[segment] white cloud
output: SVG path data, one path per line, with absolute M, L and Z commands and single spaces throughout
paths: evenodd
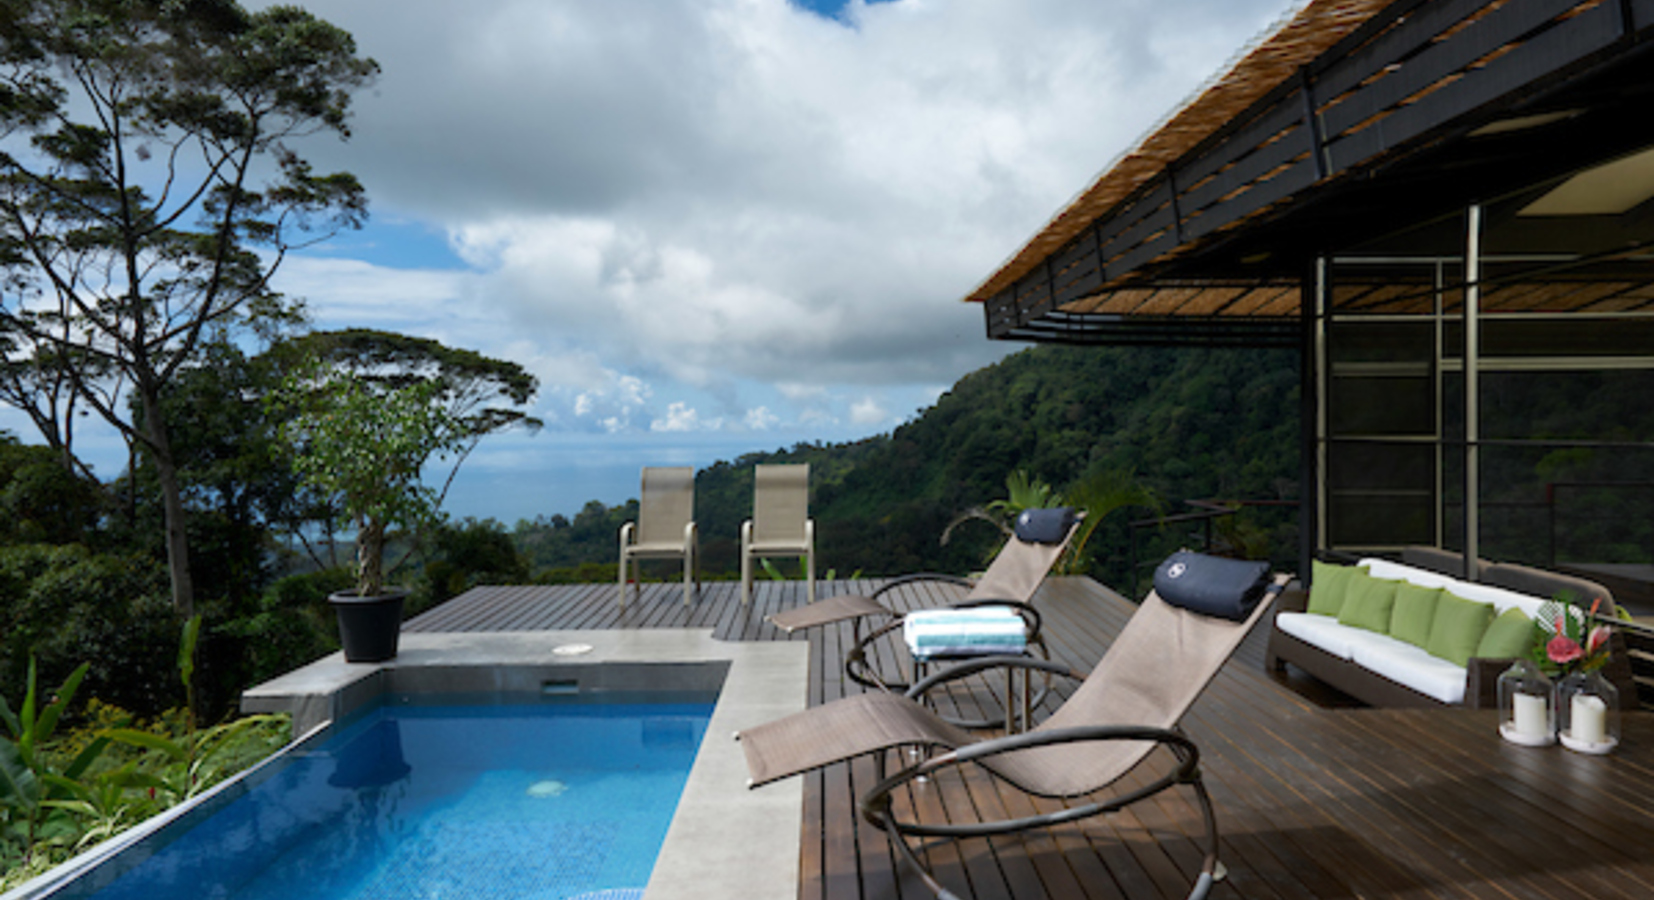
M 890 413 L 874 398 L 870 396 L 856 401 L 850 406 L 850 421 L 858 425 L 879 426 L 888 423 L 890 419 Z
M 697 410 L 680 401 L 676 401 L 669 404 L 666 414 L 651 421 L 650 430 L 656 432 L 688 432 L 705 430 L 710 431 L 719 430 L 723 424 L 721 419 L 701 420 Z
M 477 284 L 481 277 L 473 273 L 437 270 L 388 268 L 356 260 L 296 256 L 285 261 L 276 273 L 282 291 L 295 298 L 322 299 L 324 306 L 311 312 L 326 316 L 325 326 L 336 327 L 400 328 L 413 321 L 428 329 L 456 321 L 460 302 Z
M 1285 0 L 905 0 L 847 7 L 846 22 L 826 19 L 785 0 L 306 0 L 305 7 L 347 29 L 384 70 L 376 85 L 357 97 L 352 140 L 303 146 L 320 170 L 347 169 L 363 179 L 379 219 L 446 236 L 453 256 L 469 270 L 398 269 L 335 257 L 291 260 L 279 288 L 312 299 L 322 326 L 367 325 L 416 333 L 522 363 L 543 382 L 536 413 L 563 431 L 676 433 L 805 428 L 841 436 L 889 426 L 897 409 L 1018 347 L 984 340 L 981 308 L 957 302 L 1106 164 L 1282 10 Z
M 626 430 L 631 424 L 635 415 L 644 409 L 653 390 L 637 377 L 617 375 L 611 372 L 598 373 L 599 383 L 577 392 L 569 387 L 567 382 L 554 382 L 548 385 L 542 380 L 542 407 L 565 407 L 578 419 L 587 421 L 611 433 Z
M 751 430 L 760 431 L 769 430 L 779 423 L 780 419 L 766 407 L 760 406 L 748 410 L 743 420 L 746 427 Z
M 805 384 L 789 381 L 782 381 L 775 384 L 776 389 L 782 393 L 787 399 L 795 401 L 812 400 L 823 398 L 827 395 L 827 389 L 825 385 L 819 384 Z

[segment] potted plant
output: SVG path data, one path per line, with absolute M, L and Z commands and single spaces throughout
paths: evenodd
M 356 587 L 329 597 L 337 613 L 345 660 L 352 662 L 377 662 L 395 657 L 406 589 L 386 585 L 384 560 L 387 540 L 393 527 L 415 530 L 437 519 L 441 496 L 420 479 L 427 460 L 460 451 L 474 440 L 474 434 L 442 401 L 442 386 L 434 381 L 415 380 L 391 386 L 344 372 L 312 366 L 288 378 L 273 399 L 290 414 L 281 427 L 281 436 L 292 450 L 291 465 L 307 485 L 333 500 L 340 526 L 354 528 L 356 537 Z

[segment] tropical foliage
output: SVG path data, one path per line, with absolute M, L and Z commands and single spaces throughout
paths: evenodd
M 82 729 L 60 738 L 55 734 L 65 719 L 90 667 L 81 663 L 55 691 L 41 695 L 35 666 L 31 660 L 20 704 L 15 711 L 0 692 L 0 719 L 8 735 L 0 741 L 0 864 L 7 869 L 0 891 L 13 887 L 50 865 L 195 795 L 266 756 L 291 738 L 286 716 L 249 716 L 204 729 L 197 727 L 193 706 L 187 705 L 145 725 L 118 708 L 92 700 Z M 191 701 L 194 697 L 195 657 L 201 621 L 197 616 L 186 623 L 179 645 L 177 674 Z

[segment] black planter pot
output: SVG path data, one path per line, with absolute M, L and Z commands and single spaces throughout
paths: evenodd
M 385 593 L 362 598 L 354 590 L 335 593 L 329 596 L 329 602 L 336 609 L 343 652 L 347 662 L 382 662 L 396 657 L 406 590 L 386 589 Z

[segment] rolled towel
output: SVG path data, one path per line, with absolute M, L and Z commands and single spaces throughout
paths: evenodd
M 948 656 L 1018 655 L 1026 650 L 1026 631 L 1023 617 L 1010 607 L 987 606 L 965 609 L 946 609 L 922 610 L 909 613 L 904 617 L 903 634 L 910 653 L 917 658 Z

